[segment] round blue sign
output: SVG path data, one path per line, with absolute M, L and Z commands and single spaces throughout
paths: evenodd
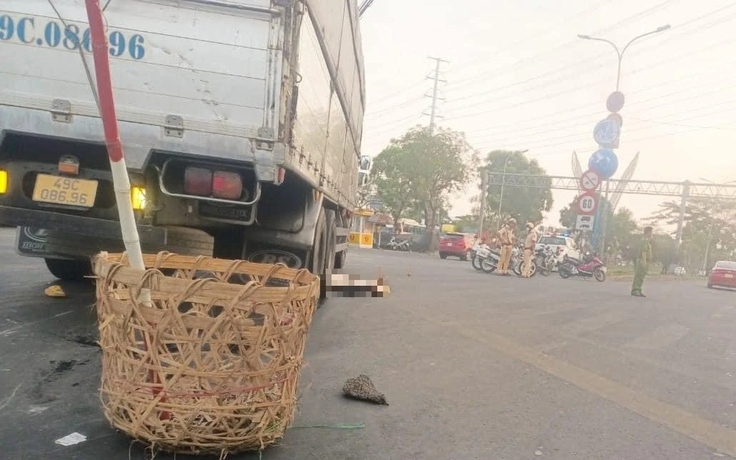
M 597 123 L 594 128 L 594 140 L 603 148 L 609 148 L 614 147 L 620 135 L 621 127 L 615 119 L 607 118 Z
M 618 167 L 618 159 L 616 154 L 610 149 L 599 149 L 590 156 L 588 167 L 592 170 L 599 174 L 602 179 L 606 180 L 613 176 L 616 172 Z

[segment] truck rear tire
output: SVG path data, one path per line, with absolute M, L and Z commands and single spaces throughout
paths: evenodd
M 164 250 L 180 255 L 191 256 L 197 256 L 201 255 L 211 257 L 214 252 L 214 237 L 203 231 L 198 229 L 183 227 L 167 227 L 167 243 Z M 149 253 L 159 252 L 160 249 L 144 245 L 143 251 Z
M 45 262 L 48 269 L 51 274 L 60 280 L 69 282 L 76 281 L 80 281 L 84 280 L 86 276 L 92 275 L 92 270 L 90 261 L 86 259 L 74 259 L 70 260 L 66 259 L 54 259 L 46 258 Z
M 325 272 L 328 270 L 332 270 L 335 266 L 336 255 L 335 251 L 337 243 L 337 221 L 335 210 L 325 210 L 327 235 L 325 253 L 325 265 L 324 263 Z
M 310 262 L 308 268 L 312 274 L 323 277 L 325 269 L 325 253 L 327 234 L 326 217 L 324 211 L 320 211 L 316 226 L 313 246 L 310 255 Z

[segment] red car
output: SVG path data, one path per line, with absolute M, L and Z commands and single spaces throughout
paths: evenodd
M 707 284 L 708 288 L 712 288 L 716 286 L 732 288 L 736 288 L 736 262 L 728 261 L 717 261 L 709 275 Z
M 448 233 L 440 239 L 439 246 L 439 254 L 441 259 L 445 259 L 449 256 L 459 257 L 462 260 L 467 260 L 469 251 L 470 251 L 473 245 L 473 238 L 471 234 L 457 233 Z

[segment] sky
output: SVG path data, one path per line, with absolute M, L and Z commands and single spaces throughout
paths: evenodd
M 613 47 L 606 43 L 577 38 L 578 33 L 608 39 L 622 48 L 630 39 L 669 23 L 671 29 L 635 41 L 623 54 L 620 89 L 626 96 L 618 157 L 620 165 L 614 178 L 619 178 L 637 152 L 641 153 L 633 180 L 724 182 L 736 180 L 736 167 L 731 150 L 736 143 L 736 40 L 732 40 L 736 17 L 736 0 L 568 0 L 557 2 L 544 0 L 376 0 L 361 18 L 367 97 L 362 153 L 375 157 L 389 142 L 417 124 L 428 125 L 435 62 L 430 57 L 448 60 L 442 63 L 438 125 L 464 132 L 471 145 L 482 154 L 498 149 L 525 150 L 551 175 L 572 176 L 571 157 L 575 150 L 585 171 L 589 156 L 598 148 L 592 136 L 594 125 L 608 115 L 605 100 L 615 89 L 618 58 Z M 638 219 L 649 217 L 667 197 L 624 195 L 618 206 L 630 208 Z M 451 217 L 471 213 L 470 195 L 477 194 L 477 184 L 452 197 Z M 544 224 L 558 224 L 559 210 L 573 199 L 576 192 L 553 190 L 555 203 Z

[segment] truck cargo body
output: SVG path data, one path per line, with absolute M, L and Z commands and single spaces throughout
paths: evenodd
M 120 132 L 133 187 L 132 196 L 144 249 L 248 259 L 258 262 L 283 262 L 293 267 L 307 267 L 321 275 L 326 268 L 343 264 L 347 249 L 347 236 L 357 191 L 364 104 L 364 75 L 356 0 L 110 0 L 104 12 Z M 100 250 L 122 250 L 112 183 L 93 84 L 94 68 L 84 0 L 4 0 L 0 6 L 0 123 L 0 223 L 19 226 L 18 249 L 24 255 L 44 257 L 55 276 L 72 279 L 88 269 L 87 258 Z

